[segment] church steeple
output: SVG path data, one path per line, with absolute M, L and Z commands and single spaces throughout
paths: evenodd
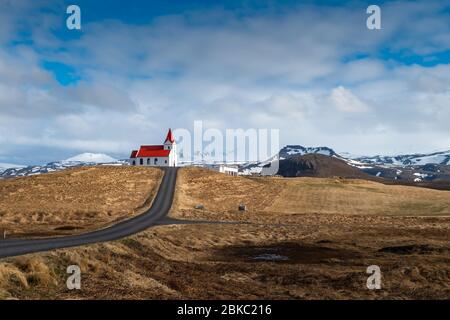
M 164 142 L 166 144 L 168 142 L 172 143 L 172 145 L 175 141 L 175 140 L 172 133 L 171 129 L 169 127 L 169 130 L 167 134 L 166 138 Z

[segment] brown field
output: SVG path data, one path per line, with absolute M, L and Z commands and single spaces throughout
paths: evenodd
M 347 215 L 351 214 L 364 215 L 423 216 L 450 216 L 450 192 L 409 186 L 389 185 L 371 181 L 354 179 L 307 178 L 256 178 L 232 177 L 199 168 L 187 168 L 180 171 L 177 182 L 177 193 L 171 216 L 178 218 L 201 219 L 207 220 L 258 221 L 276 222 L 282 223 L 295 218 L 299 214 L 309 215 L 320 214 L 328 214 Z M 246 204 L 248 211 L 241 214 L 237 209 L 240 203 Z M 198 204 L 202 204 L 205 208 L 200 210 L 193 207 Z
M 130 217 L 141 212 L 149 206 L 156 192 L 162 177 L 162 171 L 158 169 L 129 167 L 103 166 L 79 168 L 60 172 L 22 178 L 9 179 L 0 181 L 0 229 L 5 229 L 8 237 L 29 237 L 58 235 L 85 232 L 89 230 L 102 228 L 113 223 Z
M 279 178 L 252 178 L 232 177 L 196 168 L 180 169 L 172 217 L 211 221 L 194 224 L 159 226 L 128 238 L 112 242 L 0 260 L 0 298 L 40 299 L 45 298 L 74 299 L 244 299 L 450 299 L 450 192 L 403 186 L 390 186 L 359 180 L 304 178 L 283 179 Z M 82 270 L 82 290 L 70 292 L 66 287 L 66 267 L 73 264 L 79 265 Z M 374 264 L 380 266 L 382 274 L 382 289 L 373 291 L 366 288 L 366 268 Z M 248 211 L 240 213 L 237 209 L 239 202 L 248 205 Z M 192 208 L 198 204 L 204 204 L 204 210 Z
M 159 299 L 322 299 L 444 299 L 450 298 L 450 252 L 448 236 L 450 222 L 449 218 L 427 218 L 383 217 L 349 216 L 343 221 L 336 217 L 317 215 L 298 219 L 298 224 L 281 226 L 277 225 L 240 224 L 236 225 L 178 225 L 157 227 L 129 238 L 113 242 L 20 257 L 4 259 L 0 263 L 0 298 L 39 299 Z M 82 272 L 82 290 L 69 291 L 66 287 L 66 267 L 73 264 L 80 265 Z M 382 273 L 382 289 L 374 291 L 366 289 L 366 267 L 374 264 L 379 265 Z M 287 260 L 271 261 L 262 260 L 274 254 Z

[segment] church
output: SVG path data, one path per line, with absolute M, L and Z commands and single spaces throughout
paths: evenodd
M 130 164 L 134 166 L 150 166 L 173 167 L 177 167 L 177 157 L 176 142 L 173 136 L 171 129 L 169 129 L 165 140 L 163 145 L 149 145 L 141 146 L 139 150 L 133 150 L 130 157 Z

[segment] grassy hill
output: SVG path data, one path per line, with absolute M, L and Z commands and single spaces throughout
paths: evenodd
M 175 217 L 192 218 L 215 220 L 248 220 L 253 221 L 289 219 L 289 215 L 297 214 L 380 215 L 423 216 L 443 216 L 450 215 L 450 192 L 409 186 L 393 185 L 387 185 L 377 182 L 358 179 L 318 178 L 303 177 L 299 178 L 259 178 L 233 177 L 199 168 L 184 168 L 179 174 L 175 204 L 171 215 Z M 238 214 L 238 207 L 240 203 L 247 204 L 248 212 L 244 214 Z M 196 204 L 203 204 L 206 209 L 200 210 L 194 209 Z
M 0 180 L 0 229 L 6 229 L 8 237 L 39 236 L 46 236 L 85 232 L 89 230 L 101 228 L 139 213 L 150 206 L 152 200 L 158 188 L 162 175 L 162 171 L 155 168 L 148 168 L 109 166 L 96 166 L 71 169 L 65 171 L 20 178 Z

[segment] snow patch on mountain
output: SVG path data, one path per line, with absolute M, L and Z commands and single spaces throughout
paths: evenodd
M 240 170 L 240 174 L 245 175 L 274 175 L 277 173 L 279 166 L 279 161 L 295 156 L 300 156 L 308 154 L 318 154 L 341 158 L 333 150 L 327 147 L 306 147 L 299 145 L 287 145 L 280 150 L 278 154 L 264 161 L 249 164 L 242 166 Z
M 337 154 L 333 150 L 327 147 L 304 147 L 300 145 L 288 145 L 286 146 L 280 150 L 279 155 L 280 159 L 282 159 L 295 155 L 316 154 L 320 154 L 328 156 L 332 156 Z
M 0 173 L 1 173 L 8 169 L 13 168 L 21 168 L 25 167 L 25 166 L 13 164 L 7 163 L 0 163 Z
M 353 159 L 360 162 L 367 163 L 376 165 L 399 166 L 417 166 L 431 164 L 450 165 L 450 150 L 448 151 L 436 152 L 428 154 L 414 154 L 408 155 L 386 156 L 366 156 L 355 158 Z
M 17 166 L 13 168 L 8 168 L 2 171 L 0 169 L 0 178 L 20 177 L 27 176 L 36 175 L 53 172 L 64 170 L 69 168 L 78 167 L 97 165 L 128 165 L 128 162 L 125 160 L 117 160 L 107 155 L 103 154 L 84 153 L 65 160 L 54 162 L 49 163 L 45 165 L 37 165 L 24 167 L 20 166 Z
M 73 162 L 94 163 L 99 164 L 102 163 L 112 163 L 117 162 L 117 160 L 105 154 L 85 153 L 81 153 L 83 154 L 80 154 L 65 160 L 62 162 Z
M 326 147 L 305 147 L 298 145 L 287 145 L 281 149 L 279 153 L 273 157 L 261 162 L 248 164 L 241 167 L 240 174 L 247 175 L 257 175 L 262 174 L 264 168 L 276 167 L 278 161 L 295 156 L 302 156 L 308 154 L 319 154 L 333 157 L 341 160 L 352 166 L 367 172 L 371 172 L 374 175 L 382 176 L 384 173 L 378 171 L 372 172 L 377 169 L 388 168 L 396 169 L 396 175 L 399 176 L 403 172 L 398 168 L 414 167 L 436 165 L 450 165 L 450 151 L 436 152 L 428 154 L 420 154 L 389 156 L 352 156 L 348 153 L 336 153 L 333 149 Z M 419 179 L 424 179 L 430 177 L 415 177 Z

